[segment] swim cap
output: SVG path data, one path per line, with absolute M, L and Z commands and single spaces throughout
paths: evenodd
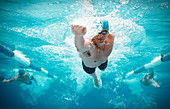
M 102 24 L 102 29 L 105 29 L 109 31 L 109 25 L 108 21 L 104 20 Z
M 19 74 L 24 74 L 26 72 L 24 70 L 20 69 L 19 72 Z

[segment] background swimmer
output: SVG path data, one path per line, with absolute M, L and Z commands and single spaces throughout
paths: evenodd
M 20 69 L 19 72 L 18 76 L 15 77 L 11 79 L 4 79 L 3 82 L 8 83 L 6 82 L 18 81 L 22 82 L 28 85 L 31 85 L 33 80 L 37 85 L 37 83 L 36 79 L 27 72 L 23 71 L 25 70 Z
M 154 79 L 154 69 L 152 68 L 148 70 L 148 73 L 150 74 L 146 74 L 144 77 L 144 79 L 143 77 L 140 81 L 141 84 L 147 86 L 151 85 L 155 87 L 160 87 L 160 86 Z

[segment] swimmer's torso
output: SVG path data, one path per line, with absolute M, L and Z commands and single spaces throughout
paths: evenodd
M 18 79 L 18 81 L 21 81 L 25 83 L 30 83 L 30 74 L 29 73 L 25 73 L 23 76 L 19 76 Z
M 95 45 L 92 43 L 89 45 L 89 50 L 82 53 L 80 53 L 80 57 L 81 57 L 84 63 L 87 67 L 91 67 L 91 68 L 100 66 L 102 63 L 106 62 L 108 57 L 110 54 L 112 50 L 113 44 L 108 43 L 106 42 L 103 48 L 99 48 Z

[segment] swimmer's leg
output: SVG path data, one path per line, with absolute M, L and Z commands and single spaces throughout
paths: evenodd
M 31 80 L 28 82 L 24 82 L 25 84 L 30 85 L 32 84 Z
M 90 74 L 93 78 L 94 80 L 94 84 L 96 87 L 100 87 L 97 75 L 94 71 L 94 73 Z
M 30 80 L 33 80 L 36 84 L 37 86 L 38 84 L 35 78 L 32 76 Z
M 99 82 L 97 76 L 96 72 L 95 74 L 95 69 L 97 68 L 90 68 L 86 66 L 85 65 L 83 61 L 82 60 L 82 65 L 85 72 L 92 76 L 94 80 L 94 84 L 96 87 L 100 87 Z

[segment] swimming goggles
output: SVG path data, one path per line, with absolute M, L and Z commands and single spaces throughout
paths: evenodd
M 99 34 L 106 35 L 108 31 L 106 30 L 102 30 L 102 31 L 97 34 Z

